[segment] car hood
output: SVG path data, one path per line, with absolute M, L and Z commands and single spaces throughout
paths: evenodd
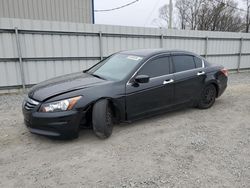
M 75 73 L 62 76 L 51 79 L 48 80 L 40 83 L 31 88 L 30 92 L 28 93 L 29 97 L 39 101 L 43 101 L 54 96 L 55 96 L 69 92 L 95 86 L 101 84 L 103 84 L 110 81 L 107 81 L 82 72 L 77 72 L 79 73 Z

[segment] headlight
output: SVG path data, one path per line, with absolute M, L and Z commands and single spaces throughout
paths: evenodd
M 71 110 L 79 99 L 82 97 L 80 96 L 76 96 L 78 97 L 75 97 L 59 101 L 48 103 L 43 104 L 40 109 L 39 111 L 42 112 L 57 112 Z

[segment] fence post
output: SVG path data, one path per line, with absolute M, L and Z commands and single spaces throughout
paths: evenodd
M 242 52 L 242 48 L 243 38 L 240 38 L 239 54 L 238 59 L 237 71 L 239 74 L 241 61 Z
M 207 60 L 208 50 L 208 37 L 206 37 L 205 40 L 206 40 L 205 43 L 205 57 Z
M 163 34 L 161 34 L 160 39 L 161 40 L 160 47 L 163 48 L 163 44 L 164 38 Z
M 99 45 L 100 55 L 100 59 L 103 60 L 103 46 L 102 35 L 102 31 L 99 31 Z
M 24 92 L 25 89 L 25 83 L 24 70 L 23 66 L 22 55 L 20 43 L 19 36 L 18 28 L 17 27 L 13 28 L 15 29 L 15 34 L 17 49 L 19 63 L 20 71 L 22 86 Z

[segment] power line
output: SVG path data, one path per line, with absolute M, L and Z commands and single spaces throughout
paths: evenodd
M 124 5 L 117 7 L 109 9 L 95 10 L 93 11 L 98 12 L 104 12 L 117 10 L 131 5 L 139 1 L 140 0 L 136 0 L 134 1 L 133 1 Z

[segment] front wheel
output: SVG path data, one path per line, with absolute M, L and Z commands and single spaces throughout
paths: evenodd
M 213 84 L 209 84 L 211 85 L 206 86 L 203 90 L 201 94 L 201 96 L 198 104 L 198 108 L 202 109 L 206 109 L 211 107 L 214 104 L 216 96 L 216 91 L 217 93 L 215 86 Z
M 109 137 L 112 133 L 113 127 L 113 115 L 111 107 L 108 100 L 104 99 L 103 99 L 96 102 L 93 107 L 92 116 L 92 121 L 94 133 L 95 133 L 97 137 L 104 139 Z

